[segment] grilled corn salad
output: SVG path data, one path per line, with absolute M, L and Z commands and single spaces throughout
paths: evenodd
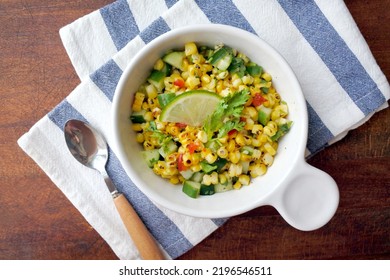
M 264 175 L 272 164 L 277 151 L 279 139 L 288 132 L 293 123 L 287 119 L 288 107 L 273 86 L 271 76 L 245 55 L 227 46 L 219 45 L 212 48 L 205 46 L 197 46 L 193 41 L 184 45 L 184 50 L 169 52 L 155 63 L 154 68 L 148 78 L 135 94 L 131 115 L 132 127 L 136 134 L 136 141 L 144 147 L 142 154 L 147 164 L 155 173 L 173 184 L 181 184 L 183 192 L 192 198 L 240 188 L 249 185 L 252 178 Z M 180 112 L 179 107 L 190 115 L 195 106 L 185 105 L 180 98 L 186 96 L 187 105 L 200 99 L 190 97 L 203 96 L 211 100 L 207 104 L 209 113 L 206 117 L 198 112 L 194 118 L 202 121 L 192 126 L 186 122 L 175 122 L 163 121 L 161 117 L 167 107 L 171 107 L 169 113 Z

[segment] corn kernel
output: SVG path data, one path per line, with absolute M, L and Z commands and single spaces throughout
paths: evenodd
M 241 189 L 242 185 L 241 182 L 237 181 L 233 186 L 233 188 L 237 190 L 240 189 Z
M 241 155 L 239 151 L 237 150 L 238 151 L 229 152 L 229 155 L 228 156 L 230 161 L 235 164 L 236 163 L 238 163 L 240 159 Z
M 185 55 L 187 56 L 192 55 L 198 53 L 197 47 L 195 43 L 191 42 L 190 43 L 186 43 L 185 46 Z
M 143 143 L 145 139 L 144 140 L 144 135 L 141 133 L 137 133 L 136 136 L 136 141 L 139 143 Z
M 250 181 L 250 177 L 247 175 L 243 174 L 238 177 L 238 181 L 243 185 L 249 185 Z
M 271 75 L 269 73 L 265 72 L 261 75 L 262 78 L 268 82 L 270 82 L 272 79 Z
M 162 70 L 164 66 L 164 63 L 162 59 L 158 59 L 154 65 L 154 69 L 157 70 Z
M 221 158 L 226 158 L 228 156 L 228 152 L 226 148 L 224 147 L 220 147 L 217 151 L 217 155 Z

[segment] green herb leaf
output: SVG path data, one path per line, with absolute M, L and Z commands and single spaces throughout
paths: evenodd
M 219 132 L 217 138 L 220 138 L 226 135 L 230 130 L 235 129 L 239 131 L 246 125 L 242 122 L 240 122 L 240 117 L 242 112 L 244 108 L 244 104 L 248 101 L 249 97 L 249 90 L 242 90 L 226 97 L 221 100 L 213 114 L 207 118 L 203 127 L 204 131 L 207 133 L 209 141 L 213 137 L 215 132 Z

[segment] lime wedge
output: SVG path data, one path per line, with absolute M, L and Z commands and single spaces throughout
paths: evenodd
M 202 90 L 195 90 L 191 91 L 188 91 L 181 94 L 176 97 L 168 104 L 164 107 L 162 111 L 160 116 L 160 120 L 164 122 L 171 122 L 182 123 L 187 125 L 196 127 L 198 126 L 202 126 L 206 118 L 214 112 L 221 98 L 219 95 L 213 92 Z

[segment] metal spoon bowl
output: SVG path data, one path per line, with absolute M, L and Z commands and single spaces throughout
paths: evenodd
M 107 186 L 113 198 L 115 205 L 126 228 L 140 254 L 143 259 L 164 259 L 164 256 L 151 235 L 133 208 L 122 193 L 119 193 L 115 186 L 109 177 L 105 168 L 108 158 L 108 152 L 107 143 L 99 132 L 83 121 L 71 119 L 67 121 L 64 127 L 65 140 L 71 154 L 82 164 L 90 168 L 97 170 L 102 175 Z

